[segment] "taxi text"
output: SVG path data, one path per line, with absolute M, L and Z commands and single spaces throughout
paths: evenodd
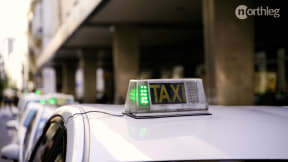
M 182 103 L 186 103 L 186 99 L 184 83 L 150 83 L 150 93 L 152 104 L 173 104 Z

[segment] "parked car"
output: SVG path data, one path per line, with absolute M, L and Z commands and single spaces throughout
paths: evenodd
M 64 106 L 56 110 L 54 114 L 45 125 L 43 132 L 32 151 L 31 156 L 26 160 L 31 162 L 38 161 L 95 162 L 116 161 L 171 161 L 175 162 L 200 160 L 211 161 L 231 161 L 268 160 L 288 160 L 288 108 L 284 107 L 230 106 L 212 106 L 208 108 L 201 80 L 141 80 L 130 82 L 125 105 L 74 105 Z

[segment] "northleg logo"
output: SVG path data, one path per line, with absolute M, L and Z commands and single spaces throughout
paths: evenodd
M 273 9 L 268 6 L 264 7 L 263 6 L 259 6 L 256 8 L 247 8 L 249 7 L 243 4 L 238 6 L 237 6 L 235 10 L 235 16 L 239 19 L 243 20 L 248 18 L 250 16 L 271 16 L 275 18 L 279 18 L 280 16 L 280 8 L 275 8 Z
M 247 19 L 247 15 L 246 12 L 248 7 L 245 5 L 241 5 L 237 6 L 237 8 L 235 10 L 235 14 L 237 18 L 242 19 Z

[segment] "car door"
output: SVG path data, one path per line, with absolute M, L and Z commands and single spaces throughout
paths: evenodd
M 65 127 L 64 126 L 64 122 L 60 116 L 54 116 L 54 117 L 50 119 L 46 125 L 42 134 L 34 148 L 31 155 L 29 160 L 27 161 L 36 162 L 63 162 L 65 161 L 66 153 L 66 148 L 67 132 Z

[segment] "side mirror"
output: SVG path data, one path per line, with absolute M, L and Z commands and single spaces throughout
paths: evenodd
M 6 124 L 6 128 L 9 129 L 16 129 L 17 131 L 18 125 L 18 121 L 16 120 L 9 120 Z
M 12 160 L 17 161 L 19 157 L 18 154 L 19 156 L 19 145 L 17 144 L 11 144 L 4 146 L 1 150 L 1 158 L 9 160 Z

